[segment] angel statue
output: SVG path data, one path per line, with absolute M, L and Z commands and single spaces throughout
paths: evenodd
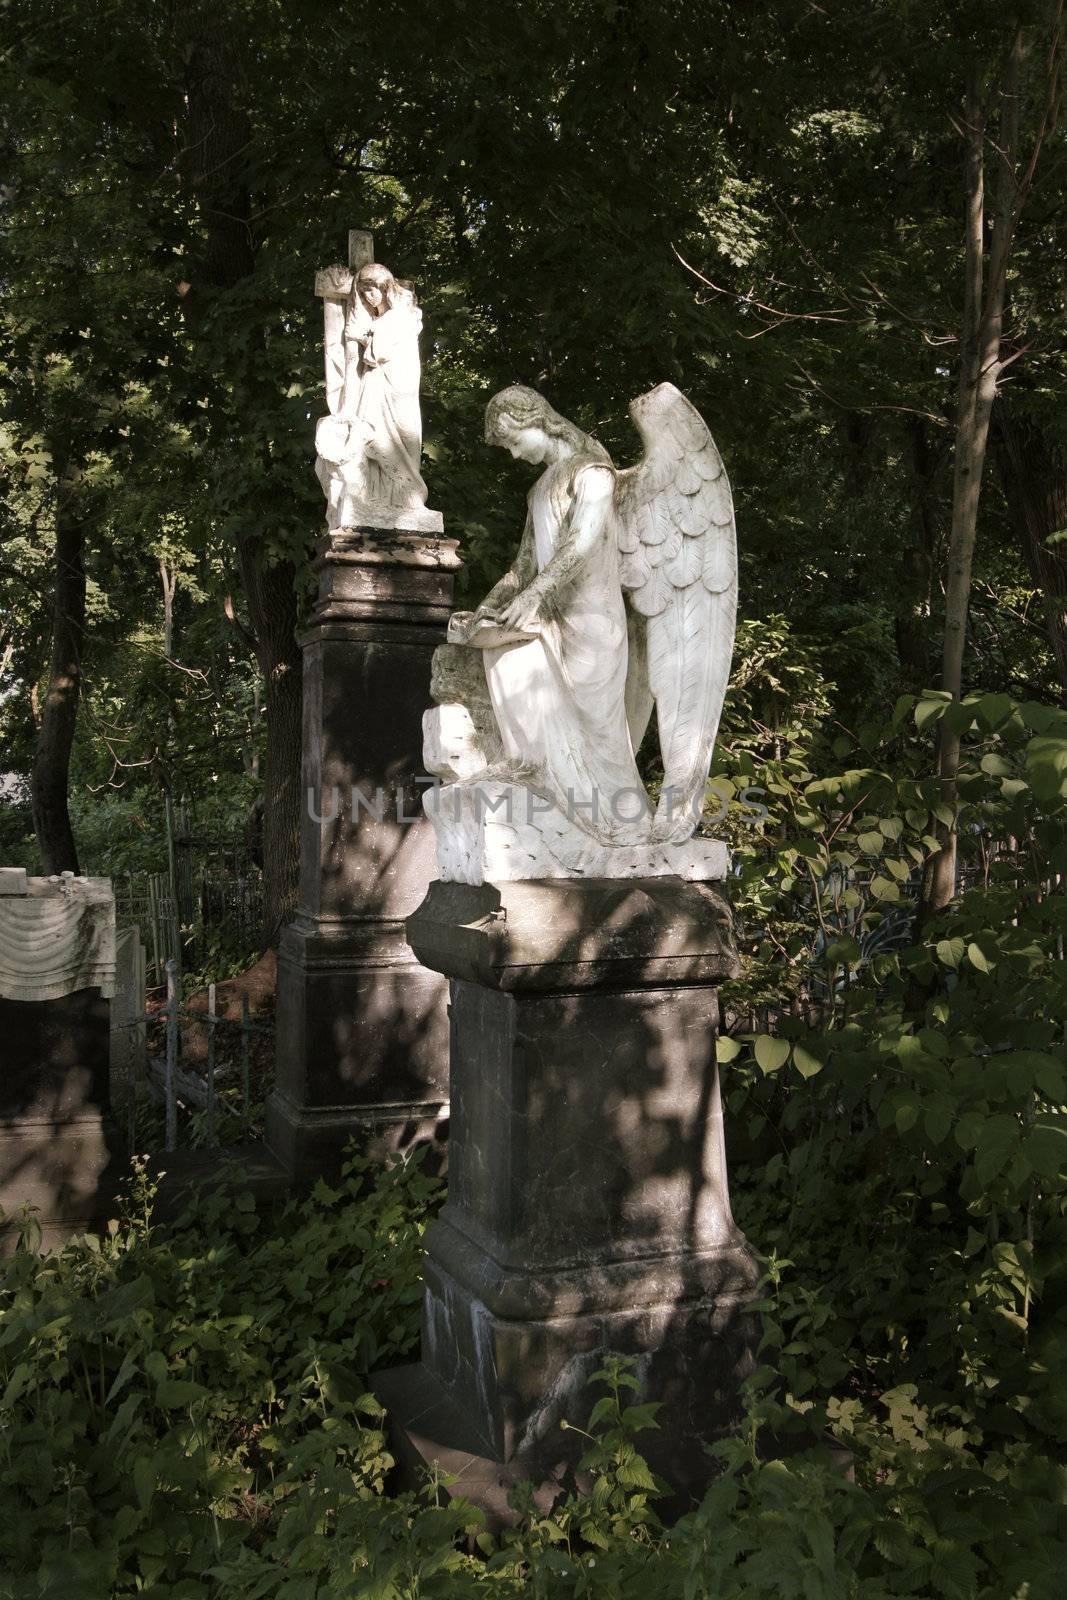
M 567 823 L 555 825 L 555 850 L 573 851 L 565 831 L 605 847 L 670 846 L 689 841 L 697 826 L 731 662 L 737 595 L 735 527 L 730 486 L 712 436 L 698 412 L 675 386 L 664 382 L 629 406 L 646 450 L 638 466 L 617 470 L 602 446 L 557 413 L 535 390 L 508 387 L 488 402 L 485 439 L 544 469 L 529 493 L 525 529 L 512 567 L 473 613 L 455 613 L 434 671 L 439 714 L 460 698 L 471 719 L 461 753 L 439 715 L 427 714 L 427 756 L 430 770 L 456 783 L 508 782 L 548 801 Z M 664 780 L 655 807 L 648 799 L 635 760 L 655 706 Z M 582 870 L 604 869 L 604 852 L 585 851 Z M 480 674 L 469 658 L 481 656 L 486 695 L 479 704 Z
M 327 498 L 327 515 L 330 528 L 358 523 L 360 506 L 417 512 L 426 505 L 427 490 L 420 471 L 422 437 L 419 393 L 421 370 L 418 341 L 423 318 L 411 286 L 396 279 L 386 266 L 369 261 L 356 272 L 334 344 L 342 347 L 333 353 L 339 381 L 327 388 L 331 414 L 321 419 L 316 429 L 317 474 Z M 331 351 L 326 352 L 329 372 Z

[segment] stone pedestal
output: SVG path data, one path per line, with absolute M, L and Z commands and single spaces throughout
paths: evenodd
M 267 1106 L 267 1141 L 293 1177 L 336 1171 L 344 1146 L 354 1134 L 370 1150 L 392 1150 L 436 1135 L 448 1108 L 447 1027 L 443 978 L 421 967 L 404 940 L 404 922 L 435 875 L 433 833 L 421 809 L 421 719 L 429 694 L 432 652 L 444 636 L 458 561 L 456 542 L 442 538 L 440 515 L 426 511 L 399 514 L 400 526 L 348 528 L 324 536 L 316 561 L 319 590 L 311 625 L 304 641 L 301 881 L 297 917 L 283 932 L 279 950 L 276 1089 Z
M 30 878 L 11 869 L 0 869 L 0 1209 L 0 1252 L 13 1248 L 17 1237 L 10 1218 L 24 1204 L 34 1209 L 45 1249 L 100 1224 L 114 1211 L 120 1145 L 109 1112 L 110 1009 L 115 977 L 115 915 L 110 880 L 94 878 Z
M 429 1239 L 421 1364 L 385 1374 L 376 1391 L 391 1412 L 401 1459 L 442 1462 L 496 1519 L 506 1515 L 506 1487 L 520 1476 L 548 1486 L 565 1478 L 584 1442 L 559 1427 L 562 1420 L 583 1425 L 595 1397 L 586 1381 L 610 1350 L 638 1357 L 643 1397 L 662 1401 L 661 1428 L 641 1440 L 648 1457 L 682 1496 L 699 1493 L 710 1473 L 704 1446 L 737 1423 L 739 1380 L 752 1364 L 754 1329 L 746 1310 L 759 1273 L 730 1212 L 716 1063 L 717 982 L 737 971 L 729 908 L 713 888 L 662 877 L 637 881 L 547 880 L 476 886 L 437 882 L 408 924 L 408 938 L 421 961 L 451 977 L 451 1118 L 448 1202 Z
M 110 1002 L 91 987 L 54 1000 L 33 1003 L 0 999 L 0 1205 L 6 1217 L 0 1227 L 0 1253 L 14 1246 L 15 1234 L 10 1220 L 21 1205 L 35 1209 L 43 1249 L 59 1244 L 74 1234 L 97 1228 L 114 1210 L 119 1172 L 120 1142 L 110 1116 L 109 1087 Z

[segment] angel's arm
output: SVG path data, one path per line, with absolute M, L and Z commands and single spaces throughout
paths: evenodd
M 565 587 L 606 533 L 613 503 L 614 475 L 610 469 L 598 466 L 588 466 L 578 472 L 574 486 L 574 500 L 567 519 L 566 534 L 545 566 L 517 595 L 504 619 L 517 626 L 532 619 L 532 608 L 539 610 Z
M 512 565 L 477 608 L 476 615 L 495 615 L 525 589 L 536 575 L 536 558 L 534 544 L 532 515 L 528 513 L 520 545 Z

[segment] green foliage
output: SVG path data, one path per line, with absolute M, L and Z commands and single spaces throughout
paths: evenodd
M 371 1180 L 354 1162 L 337 1190 L 320 1183 L 309 1200 L 287 1206 L 269 1227 L 245 1192 L 222 1191 L 166 1233 L 151 1226 L 151 1186 L 141 1176 L 124 1214 L 107 1232 L 41 1259 L 21 1251 L 4 1267 L 0 1372 L 6 1510 L 0 1541 L 0 1571 L 25 1579 L 19 1593 L 98 1597 L 178 1583 L 190 1596 L 209 1592 L 192 1579 L 252 1540 L 277 1513 L 288 1538 L 298 1518 L 302 1479 L 311 1471 L 358 1474 L 368 1493 L 380 1488 L 386 1468 L 375 1403 L 364 1393 L 370 1369 L 406 1354 L 416 1337 L 422 1230 L 437 1186 L 412 1167 Z
M 1064 1466 L 1018 1437 L 990 1432 L 922 1392 L 923 1379 L 872 1391 L 853 1381 L 865 1339 L 834 1324 L 842 1309 L 823 1291 L 791 1287 L 787 1263 L 772 1257 L 766 1285 L 764 1364 L 753 1376 L 742 1435 L 719 1447 L 721 1472 L 700 1505 L 667 1528 L 655 1511 L 661 1491 L 634 1443 L 655 1421 L 655 1407 L 637 1403 L 633 1364 L 614 1356 L 590 1380 L 598 1388 L 579 1471 L 586 1486 L 544 1510 L 522 1484 L 512 1494 L 518 1524 L 495 1541 L 484 1532 L 480 1513 L 460 1498 L 437 1504 L 437 1480 L 420 1493 L 391 1494 L 382 1413 L 367 1389 L 370 1368 L 403 1357 L 416 1338 L 421 1227 L 436 1190 L 412 1163 L 374 1181 L 353 1163 L 341 1186 L 263 1219 L 239 1191 L 219 1196 L 166 1232 L 151 1225 L 152 1189 L 140 1176 L 121 1222 L 46 1259 L 20 1252 L 4 1268 L 0 1371 L 6 1509 L 1 1593 L 14 1597 L 167 1594 L 193 1599 L 379 1595 L 639 1597 L 652 1588 L 666 1600 L 917 1596 L 935 1600 L 993 1600 L 1006 1594 L 1054 1600 L 1067 1538 Z M 879 1273 L 844 1262 L 872 1326 L 882 1314 L 872 1287 Z M 848 1443 L 851 1476 L 811 1434 L 827 1426 Z M 823 1181 L 824 1201 L 846 1203 L 842 1172 L 831 1162 Z M 894 1257 L 874 1234 L 869 1250 L 884 1274 Z

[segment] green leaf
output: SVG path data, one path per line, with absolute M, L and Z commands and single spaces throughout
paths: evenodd
M 914 718 L 917 729 L 921 732 L 934 725 L 941 719 L 950 703 L 952 698 L 947 692 L 941 691 L 926 690 L 915 707 Z
M 32 1366 L 28 1363 L 19 1363 L 15 1368 L 6 1386 L 0 1405 L 0 1409 L 7 1410 L 11 1408 L 27 1387 L 33 1375 Z
M 741 1050 L 741 1046 L 738 1041 L 727 1035 L 719 1034 L 716 1040 L 716 1058 L 721 1063 L 728 1063 L 737 1057 Z
M 916 704 L 916 696 L 912 694 L 904 694 L 897 698 L 892 715 L 891 724 L 894 730 L 898 729 L 906 719 L 908 715 Z
M 158 1404 L 165 1409 L 178 1409 L 183 1408 L 209 1392 L 201 1385 L 188 1380 L 166 1379 L 157 1385 L 155 1397 Z
M 970 942 L 967 947 L 967 957 L 972 966 L 986 974 L 990 973 L 995 966 L 995 962 L 990 960 L 975 942 Z
M 954 1109 L 952 1100 L 946 1095 L 938 1094 L 928 1098 L 924 1104 L 923 1121 L 926 1134 L 934 1144 L 942 1143 L 951 1129 Z
M 1001 1112 L 986 1119 L 975 1150 L 975 1168 L 979 1183 L 984 1186 L 991 1182 L 1005 1167 L 1019 1139 L 1020 1128 L 1017 1117 Z
M 1043 1178 L 1055 1180 L 1067 1175 L 1067 1126 L 1038 1123 L 1023 1138 L 1022 1150 L 1033 1171 Z
M 794 1043 L 793 1050 L 793 1061 L 797 1069 L 805 1079 L 810 1079 L 822 1070 L 824 1063 L 802 1046 Z
M 1027 745 L 1026 754 L 1027 776 L 1038 800 L 1050 801 L 1067 794 L 1067 737 L 1060 735 L 1045 735 L 1032 738 Z
M 146 1456 L 138 1456 L 133 1463 L 133 1482 L 139 1505 L 142 1511 L 148 1510 L 153 1498 L 156 1482 L 156 1470 L 154 1457 Z
M 953 969 L 957 969 L 963 959 L 966 947 L 963 938 L 940 939 L 936 946 L 936 953 L 938 958 L 944 965 Z
M 919 1119 L 921 1108 L 920 1103 L 916 1097 L 903 1100 L 897 1107 L 894 1118 L 895 1125 L 899 1133 L 905 1133 L 915 1126 Z
M 978 699 L 975 709 L 980 726 L 987 731 L 994 731 L 1005 723 L 1011 715 L 1014 708 L 1014 702 L 1009 695 L 1001 693 L 990 693 L 982 696 Z
M 986 1119 L 981 1112 L 968 1112 L 959 1117 L 954 1132 L 955 1142 L 964 1150 L 972 1149 L 978 1144 Z
M 755 1055 L 757 1063 L 765 1074 L 770 1074 L 780 1069 L 788 1059 L 790 1052 L 790 1042 L 763 1033 L 755 1041 Z

